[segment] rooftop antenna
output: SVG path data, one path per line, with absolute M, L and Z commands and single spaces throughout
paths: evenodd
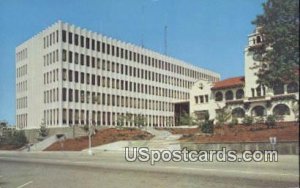
M 167 25 L 165 25 L 164 30 L 164 54 L 167 55 L 167 29 L 168 29 Z
M 142 22 L 141 26 L 142 24 L 141 33 L 141 47 L 144 48 L 144 21 L 145 23 L 144 14 L 144 2 L 143 0 L 142 7 Z

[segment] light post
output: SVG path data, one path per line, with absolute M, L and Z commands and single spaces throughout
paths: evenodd
M 92 126 L 92 120 L 90 120 L 89 125 L 89 133 L 88 131 L 89 135 L 89 146 L 88 153 L 89 155 L 93 155 L 91 144 L 91 136 L 93 131 L 91 130 Z

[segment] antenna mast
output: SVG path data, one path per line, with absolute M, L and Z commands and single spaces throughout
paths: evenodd
M 164 54 L 167 55 L 167 46 L 168 48 L 167 43 L 167 29 L 168 29 L 167 25 L 165 25 L 164 30 Z

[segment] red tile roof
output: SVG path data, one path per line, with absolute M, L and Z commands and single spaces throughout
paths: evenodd
M 215 82 L 213 88 L 212 86 L 212 90 L 221 89 L 237 87 L 244 86 L 245 82 L 245 77 L 243 76 L 239 76 L 241 77 L 235 77 L 226 79 L 221 81 Z

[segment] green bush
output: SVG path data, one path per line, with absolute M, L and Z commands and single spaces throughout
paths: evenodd
M 245 116 L 243 120 L 243 124 L 247 126 L 251 126 L 252 125 L 254 120 L 252 116 Z
M 231 122 L 227 125 L 231 128 L 238 124 L 238 119 L 236 118 L 232 118 Z
M 18 130 L 20 131 L 14 131 L 12 135 L 7 139 L 7 143 L 11 145 L 13 145 L 17 147 L 21 147 L 28 143 L 28 141 L 24 131 L 22 130 Z
M 213 120 L 206 120 L 202 123 L 201 127 L 201 131 L 204 133 L 214 133 L 214 127 Z
M 265 124 L 266 124 L 268 128 L 273 127 L 276 125 L 276 121 L 277 119 L 275 115 L 268 115 L 266 119 Z

